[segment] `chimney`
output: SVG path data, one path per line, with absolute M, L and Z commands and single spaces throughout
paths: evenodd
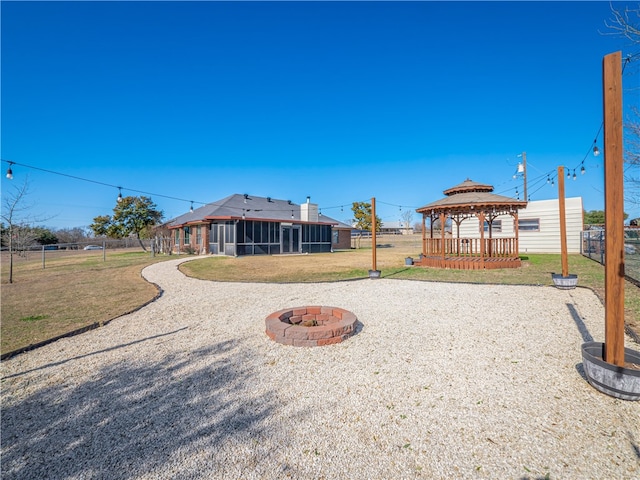
M 307 197 L 307 203 L 301 204 L 300 209 L 300 215 L 301 221 L 310 222 L 318 222 L 319 217 L 318 214 L 318 205 L 310 203 L 310 197 Z

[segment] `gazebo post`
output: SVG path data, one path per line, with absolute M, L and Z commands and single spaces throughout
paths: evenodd
M 441 225 L 440 223 L 441 233 L 441 246 L 442 258 L 444 261 L 446 257 L 445 254 L 445 225 L 446 217 L 443 211 L 440 214 L 440 219 Z
M 519 257 L 519 221 L 518 212 L 517 209 L 513 215 L 514 220 L 515 242 L 515 257 Z
M 423 212 L 422 217 L 422 253 L 423 257 L 426 257 L 426 214 L 427 213 Z
M 480 229 L 480 250 L 481 264 L 484 264 L 485 251 L 484 236 L 484 226 L 485 216 L 484 211 L 480 211 L 479 213 Z

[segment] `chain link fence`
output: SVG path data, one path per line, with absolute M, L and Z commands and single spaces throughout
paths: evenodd
M 625 275 L 630 282 L 640 286 L 640 228 L 636 227 L 628 227 L 624 229 L 625 269 Z M 604 265 L 606 261 L 605 254 L 605 242 L 606 232 L 604 228 L 587 230 L 582 232 L 582 254 Z
M 151 255 L 153 246 L 156 252 L 160 252 L 158 248 L 155 244 L 154 240 L 143 239 L 144 250 L 137 239 L 133 238 L 125 238 L 123 239 L 95 239 L 77 242 L 52 244 L 46 245 L 33 245 L 13 250 L 13 257 L 16 262 L 32 260 L 41 258 L 44 267 L 47 261 L 60 258 L 82 255 L 92 255 L 106 259 L 106 253 L 122 250 L 143 251 L 146 249 Z M 2 261 L 6 263 L 9 253 L 8 248 L 2 247 Z

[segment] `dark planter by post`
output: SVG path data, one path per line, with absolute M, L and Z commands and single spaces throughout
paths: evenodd
M 405 260 L 405 265 L 409 266 L 412 265 L 413 265 L 413 258 L 411 257 L 406 257 Z
M 582 355 L 584 368 L 587 379 L 592 386 L 601 392 L 620 399 L 627 400 L 636 401 L 640 400 L 640 370 L 622 367 L 603 361 L 604 347 L 604 343 L 598 342 L 587 342 L 582 345 Z M 625 363 L 632 363 L 640 366 L 640 353 L 625 347 L 624 351 Z
M 555 286 L 559 289 L 573 289 L 577 286 L 578 280 L 578 276 L 575 274 L 568 274 L 566 277 L 561 274 L 557 274 L 553 273 L 552 278 Z
M 381 272 L 380 270 L 369 270 L 369 276 L 371 279 L 375 279 L 380 278 Z

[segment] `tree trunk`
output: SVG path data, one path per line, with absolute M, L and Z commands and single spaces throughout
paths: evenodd
M 147 252 L 147 250 L 142 241 L 139 234 L 136 234 L 136 236 L 138 240 L 139 244 L 144 251 Z

